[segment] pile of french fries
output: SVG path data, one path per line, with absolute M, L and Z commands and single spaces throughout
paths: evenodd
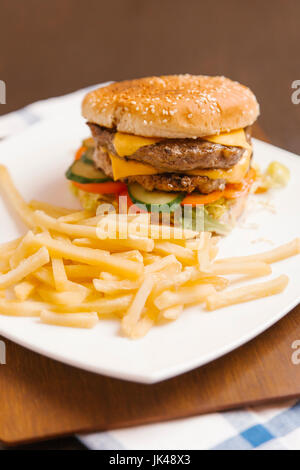
M 271 271 L 271 264 L 300 253 L 300 238 L 296 239 L 287 244 L 269 251 L 252 256 L 217 259 L 219 239 L 206 232 L 198 233 L 180 228 L 151 225 L 148 214 L 125 216 L 112 214 L 100 215 L 87 210 L 76 211 L 36 201 L 26 203 L 14 185 L 6 168 L 0 164 L 0 186 L 4 196 L 30 230 L 23 236 L 0 246 L 0 313 L 4 315 L 39 317 L 41 322 L 56 325 L 86 328 L 94 327 L 101 319 L 116 318 L 120 320 L 122 334 L 130 338 L 139 338 L 145 335 L 154 324 L 176 320 L 182 313 L 185 306 L 203 304 L 208 311 L 280 293 L 287 287 L 288 277 L 283 275 L 268 281 L 243 285 L 234 289 L 234 284 L 269 275 Z M 127 223 L 127 237 L 110 237 L 111 223 L 119 236 Z

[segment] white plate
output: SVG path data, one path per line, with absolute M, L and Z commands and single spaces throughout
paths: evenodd
M 44 325 L 32 318 L 15 318 L 0 316 L 0 334 L 30 349 L 58 360 L 84 369 L 114 377 L 145 383 L 153 383 L 185 372 L 215 359 L 236 348 L 261 333 L 289 312 L 300 300 L 299 285 L 300 265 L 298 256 L 274 265 L 273 276 L 283 273 L 289 274 L 290 282 L 285 292 L 280 295 L 208 313 L 197 307 L 187 309 L 178 321 L 165 326 L 154 327 L 146 337 L 137 342 L 118 336 L 119 324 L 113 321 L 101 321 L 94 330 L 84 330 Z M 68 191 L 64 173 L 81 139 L 89 134 L 88 130 L 78 112 L 78 116 L 68 112 L 58 119 L 45 121 L 37 124 L 0 144 L 0 161 L 7 165 L 16 184 L 26 199 L 33 198 L 75 208 L 79 205 Z M 297 156 L 262 142 L 254 141 L 255 159 L 263 168 L 273 159 L 285 163 L 291 170 L 291 180 L 287 189 L 275 191 L 268 197 L 276 213 L 265 207 L 266 196 L 255 196 L 249 207 L 246 224 L 236 228 L 233 233 L 221 242 L 221 255 L 229 256 L 253 253 L 270 248 L 300 235 L 299 203 L 300 199 L 300 160 Z M 1 223 L 0 242 L 5 242 L 23 233 L 25 228 L 0 198 L 0 217 Z

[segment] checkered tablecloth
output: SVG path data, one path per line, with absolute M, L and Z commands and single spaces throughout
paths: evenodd
M 122 450 L 155 449 L 159 450 L 168 449 L 172 450 L 183 449 L 275 449 L 295 449 L 300 450 L 300 403 L 289 402 L 276 406 L 249 408 L 243 410 L 205 415 L 163 423 L 142 426 L 121 430 L 87 435 L 78 437 L 86 446 L 92 449 Z M 0 117 L 0 140 L 18 132 L 21 132 L 38 121 L 69 112 L 79 113 L 81 101 L 86 89 L 60 97 L 37 102 L 18 111 Z

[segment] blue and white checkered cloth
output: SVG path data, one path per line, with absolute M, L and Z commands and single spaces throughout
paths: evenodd
M 162 450 L 166 449 L 175 450 L 185 449 L 189 450 L 196 449 L 237 450 L 262 449 L 300 450 L 300 402 L 286 402 L 278 406 L 269 406 L 249 408 L 242 410 L 211 414 L 173 421 L 87 435 L 78 437 L 88 448 L 95 449 L 120 450 L 142 450 L 153 449 Z M 38 102 L 28 106 L 18 111 L 0 117 L 0 140 L 25 129 L 29 126 L 43 119 L 71 112 L 78 113 L 80 109 L 80 103 L 86 90 L 80 90 L 71 94 Z

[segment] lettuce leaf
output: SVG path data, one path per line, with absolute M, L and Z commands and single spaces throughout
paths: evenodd
M 226 213 L 230 204 L 229 201 L 224 198 L 221 198 L 216 201 L 205 205 L 205 209 L 209 215 L 215 219 L 219 219 L 224 215 L 222 214 Z
M 205 231 L 213 232 L 219 235 L 224 235 L 224 236 L 229 234 L 233 227 L 231 225 L 223 223 L 209 215 L 205 208 L 204 211 L 205 214 L 204 219 L 204 227 Z
M 116 205 L 116 201 L 114 197 L 114 196 L 91 193 L 84 191 L 83 191 L 75 186 L 74 184 L 70 183 L 70 189 L 73 194 L 78 198 L 81 204 L 85 210 L 89 210 L 93 211 L 94 210 L 96 211 L 99 204 L 104 203 L 110 203 L 114 205 L 115 206 Z
M 198 212 L 196 212 L 196 208 L 194 208 L 189 212 L 181 216 L 181 223 L 184 228 L 187 229 L 199 231 L 207 231 L 215 233 L 219 235 L 226 235 L 232 230 L 232 226 L 221 222 L 216 218 L 211 215 L 207 209 L 207 206 L 202 206 L 202 208 L 198 208 Z M 227 209 L 227 203 L 226 205 L 226 211 Z M 224 211 L 222 211 L 223 216 Z

